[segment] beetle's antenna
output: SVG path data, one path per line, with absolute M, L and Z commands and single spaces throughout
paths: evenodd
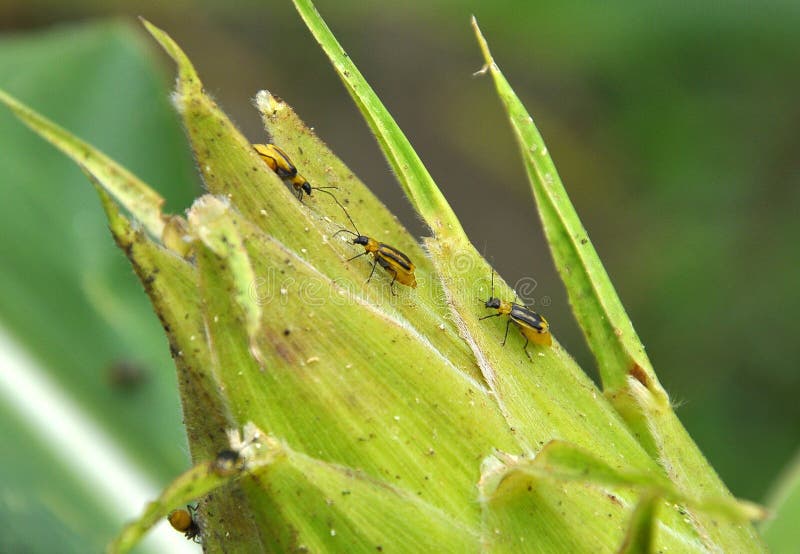
M 494 270 L 492 267 L 491 280 L 491 297 L 494 298 Z
M 329 188 L 339 188 L 337 187 L 311 187 L 315 190 L 318 190 L 327 194 L 333 199 L 336 204 L 340 207 L 351 224 L 356 231 L 356 236 L 360 236 L 361 234 L 353 220 L 346 209 L 336 197 L 335 195 L 327 190 L 322 190 Z
M 338 234 L 343 233 L 348 233 L 353 235 L 357 237 L 358 236 L 360 236 L 356 233 L 355 233 L 352 231 L 343 228 L 332 235 L 331 238 L 333 238 L 337 236 Z

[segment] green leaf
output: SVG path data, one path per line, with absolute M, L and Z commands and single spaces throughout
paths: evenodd
M 221 362 L 217 368 L 223 381 L 237 384 L 229 400 L 240 420 L 249 416 L 304 451 L 317 453 L 324 459 L 360 468 L 378 479 L 400 479 L 397 484 L 463 518 L 470 518 L 471 471 L 468 461 L 490 449 L 490 441 L 482 437 L 481 427 L 495 435 L 495 440 L 510 436 L 498 416 L 479 422 L 470 406 L 490 406 L 482 389 L 452 370 L 446 361 L 418 343 L 415 333 L 355 299 L 304 264 L 301 259 L 266 237 L 258 237 L 244 222 L 237 221 L 257 275 L 274 280 L 270 289 L 286 293 L 263 299 L 264 318 L 259 340 L 260 365 L 250 356 L 252 348 L 235 323 L 240 316 L 229 308 L 225 294 L 236 280 L 234 266 L 230 266 L 231 277 L 216 285 L 218 261 L 198 257 L 208 288 L 204 288 L 211 335 Z M 419 418 L 433 405 L 442 418 L 433 429 Z M 274 509 L 265 509 L 260 520 L 269 522 Z M 340 297 L 342 302 L 319 302 L 327 296 Z M 393 443 L 416 445 L 412 448 L 391 448 Z M 365 337 L 352 345 L 345 337 Z M 314 296 L 305 295 L 303 291 L 320 291 Z M 446 450 L 436 451 L 439 444 L 448 445 Z M 300 403 L 304 407 L 299 413 L 294 407 Z
M 240 236 L 227 241 L 246 245 L 246 251 L 220 257 L 206 249 L 197 252 L 210 342 L 216 345 L 213 369 L 226 388 L 227 401 L 238 424 L 251 421 L 288 441 L 293 447 L 334 463 L 361 468 L 376 478 L 391 479 L 467 522 L 478 515 L 471 501 L 477 469 L 473 461 L 487 455 L 497 443 L 514 450 L 515 441 L 484 387 L 454 367 L 408 325 L 358 298 L 326 277 L 281 243 L 265 235 L 215 197 L 204 197 L 196 203 L 189 218 L 193 226 L 213 227 L 212 233 L 225 233 L 235 228 Z M 243 309 L 231 309 L 241 266 L 230 263 L 231 258 L 247 256 L 252 271 L 269 286 L 270 296 L 260 297 L 262 318 L 255 345 L 239 323 L 243 318 Z M 407 444 L 408 448 L 392 448 L 396 444 Z
M 19 102 L 0 89 L 0 101 L 10 108 L 16 116 L 46 140 L 73 159 L 78 165 L 99 181 L 105 184 L 109 192 L 138 219 L 153 236 L 160 237 L 163 231 L 165 223 L 162 217 L 161 209 L 164 199 L 140 180 L 118 164 L 100 152 Z
M 138 476 L 153 485 L 136 493 L 147 494 L 186 465 L 185 441 L 175 387 L 175 375 L 164 336 L 128 264 L 110 240 L 103 213 L 81 170 L 18 122 L 9 111 L 1 109 L 0 120 L 0 240 L 0 322 L 11 338 L 30 354 L 41 376 L 117 447 L 136 475 L 121 475 L 116 488 L 121 491 Z M 192 165 L 179 126 L 167 99 L 167 86 L 138 30 L 116 22 L 61 26 L 41 32 L 0 37 L 0 85 L 58 119 L 65 126 L 106 146 L 114 158 L 124 160 L 161 185 L 159 192 L 173 204 L 185 203 L 196 188 Z M 42 439 L 42 422 L 24 418 L 1 396 L 5 438 L 16 447 L 0 463 L 7 494 L 0 501 L 0 519 L 8 523 L 0 543 L 1 551 L 95 552 L 114 534 L 125 514 L 138 509 L 135 498 L 103 497 L 105 475 L 96 471 L 79 472 L 70 460 L 81 456 L 80 445 Z M 52 427 L 59 420 L 55 416 L 45 424 Z M 41 405 L 41 414 L 48 414 L 50 406 Z M 20 389 L 10 388 L 8 394 L 20 395 Z
M 341 196 L 353 218 L 365 224 L 362 230 L 378 240 L 387 242 L 407 254 L 416 265 L 418 287 L 392 293 L 385 275 L 376 275 L 368 282 L 372 263 L 346 260 L 364 251 L 361 247 L 352 245 L 346 236 L 332 237 L 349 223 L 338 206 L 315 194 L 314 199 L 301 204 L 275 174 L 257 156 L 247 141 L 203 90 L 201 81 L 178 46 L 162 31 L 147 23 L 150 31 L 179 64 L 178 88 L 175 97 L 207 187 L 210 192 L 227 197 L 233 206 L 266 233 L 276 238 L 341 286 L 376 304 L 418 331 L 461 371 L 480 379 L 472 353 L 460 338 L 457 326 L 451 321 L 448 306 L 441 301 L 444 292 L 431 264 L 420 245 L 385 207 L 293 114 L 288 106 L 262 93 L 259 105 L 269 130 L 281 138 L 291 134 L 295 139 L 279 141 L 297 163 L 309 161 L 300 165 L 303 174 L 314 186 L 347 185 L 334 193 Z
M 483 378 L 475 364 L 474 355 L 461 338 L 457 325 L 453 322 L 448 305 L 442 301 L 447 292 L 426 252 L 419 243 L 386 207 L 313 132 L 300 119 L 290 106 L 265 90 L 256 95 L 256 105 L 262 115 L 266 129 L 273 141 L 286 151 L 302 170 L 303 175 L 313 184 L 338 187 L 334 192 L 353 220 L 358 222 L 359 231 L 399 249 L 415 263 L 418 286 L 411 294 L 398 293 L 399 298 L 387 303 L 386 285 L 379 286 L 375 277 L 366 287 L 362 286 L 370 273 L 369 265 L 363 264 L 356 274 L 331 274 L 336 281 L 346 280 L 351 291 L 361 290 L 363 295 L 387 310 L 394 310 L 423 335 L 458 368 L 479 380 Z M 313 206 L 314 211 L 337 224 L 336 232 L 349 225 L 340 207 L 326 198 L 318 196 Z M 349 247 L 339 249 L 339 255 L 346 259 L 358 253 Z M 342 265 L 341 258 L 334 266 Z
M 145 532 L 151 528 L 159 521 L 167 517 L 170 511 L 188 505 L 198 498 L 226 485 L 239 475 L 239 470 L 223 474 L 217 470 L 214 459 L 193 467 L 179 476 L 163 490 L 158 499 L 151 502 L 146 506 L 143 514 L 136 520 L 128 524 L 116 538 L 107 546 L 107 553 L 114 554 L 127 552 L 140 541 Z M 228 541 L 227 547 L 233 547 L 239 540 L 235 537 Z
M 800 454 L 794 458 L 776 484 L 769 501 L 768 506 L 773 513 L 772 517 L 761 524 L 760 529 L 766 543 L 774 554 L 788 554 L 797 552 L 800 547 L 800 532 L 797 524 L 800 519 Z
M 547 444 L 533 460 L 517 459 L 506 456 L 514 471 L 525 472 L 537 477 L 566 481 L 577 481 L 599 485 L 636 488 L 642 495 L 653 494 L 677 504 L 690 505 L 706 512 L 720 515 L 731 521 L 745 522 L 757 519 L 764 519 L 767 515 L 766 510 L 750 502 L 733 500 L 726 497 L 697 496 L 689 498 L 679 491 L 666 479 L 658 473 L 642 473 L 608 465 L 590 453 L 566 442 L 555 440 Z M 488 480 L 484 477 L 486 491 L 490 491 Z M 495 471 L 495 479 L 501 479 L 502 475 Z
M 484 551 L 496 553 L 529 552 L 613 552 L 613 545 L 621 544 L 625 532 L 626 506 L 620 501 L 614 500 L 600 490 L 578 483 L 560 483 L 547 479 L 538 480 L 523 472 L 509 471 L 490 495 L 484 497 L 482 503 L 484 511 Z M 701 549 L 689 548 L 683 552 L 701 552 Z M 666 542 L 661 545 L 667 548 L 676 545 Z
M 436 236 L 460 242 L 465 245 L 470 244 L 460 223 L 446 200 L 437 187 L 412 146 L 355 65 L 333 35 L 310 0 L 294 0 L 295 7 L 318 42 L 330 59 L 345 86 L 372 130 L 406 194 L 416 209 Z
M 536 452 L 546 441 L 542 439 L 557 436 L 594 449 L 604 450 L 602 444 L 616 443 L 620 455 L 634 461 L 638 456 L 627 448 L 638 450 L 629 434 L 619 427 L 609 405 L 599 397 L 592 383 L 559 346 L 538 349 L 535 361 L 536 371 L 531 371 L 531 363 L 520 348 L 501 349 L 499 342 L 506 321 L 481 322 L 478 318 L 488 313 L 476 297 L 488 298 L 491 269 L 466 238 L 457 219 L 431 179 L 394 121 L 338 43 L 311 3 L 305 0 L 298 0 L 295 5 L 334 66 L 378 138 L 385 155 L 393 163 L 399 159 L 403 171 L 397 171 L 398 179 L 419 212 L 436 234 L 425 242 L 437 276 L 441 281 L 450 316 L 455 322 L 462 337 L 471 349 L 482 376 L 498 402 L 499 408 L 527 451 Z M 498 296 L 513 299 L 513 292 L 497 277 Z M 563 403 L 552 404 L 551 398 L 561 398 Z M 580 414 L 568 406 L 582 406 Z M 276 109 L 262 108 L 267 115 Z M 277 134 L 282 137 L 291 133 L 284 131 Z
M 478 533 L 476 528 L 468 526 L 403 487 L 376 480 L 363 472 L 321 461 L 285 447 L 285 457 L 276 458 L 272 468 L 264 472 L 271 490 L 275 491 L 275 505 L 289 528 L 296 530 L 310 551 L 331 551 L 366 552 L 395 551 L 430 552 L 446 547 L 456 552 L 476 551 L 478 547 Z
M 0 536 L 0 552 L 30 551 L 35 552 L 82 552 L 88 549 L 99 553 L 112 532 L 120 525 L 118 519 L 79 476 L 74 475 L 73 470 L 63 457 L 54 452 L 50 442 L 31 432 L 29 420 L 19 413 L 4 398 L 0 405 L 0 432 L 6 445 L 2 461 L 4 488 L 0 504 L 0 513 L 6 529 Z M 59 478 L 46 478 L 52 474 L 57 474 Z
M 178 381 L 186 427 L 193 460 L 197 463 L 214 459 L 219 452 L 228 446 L 224 431 L 232 425 L 229 410 L 220 391 L 220 383 L 213 369 L 213 357 L 208 347 L 208 338 L 197 288 L 199 276 L 193 264 L 154 243 L 140 230 L 135 230 L 119 212 L 116 205 L 103 190 L 98 188 L 114 238 L 131 262 L 161 320 L 168 337 L 178 372 Z M 232 486 L 223 493 L 206 497 L 197 509 L 201 518 L 216 517 L 225 522 L 226 534 L 207 533 L 203 536 L 205 549 L 236 548 L 251 544 L 254 531 L 253 522 L 239 498 L 241 491 Z M 140 539 L 142 533 L 154 523 L 158 508 L 152 508 L 146 513 L 142 522 L 129 527 L 111 548 L 127 549 Z
M 517 139 L 551 251 L 567 290 L 573 310 L 596 359 L 606 394 L 651 456 L 662 465 L 671 479 L 682 493 L 690 495 L 692 490 L 702 490 L 705 495 L 730 498 L 729 492 L 693 442 L 675 415 L 616 292 L 569 199 L 542 138 L 533 121 L 494 61 L 485 40 L 473 17 L 473 26 L 485 60 L 484 73 L 490 73 Z M 726 550 L 737 550 L 746 544 L 755 549 L 763 546 L 753 527 L 723 522 L 701 511 L 694 512 L 693 522 L 708 545 L 715 544 Z
M 109 548 L 110 553 L 125 553 L 146 530 L 176 507 L 180 507 L 198 496 L 211 492 L 233 479 L 241 478 L 244 489 L 266 487 L 271 493 L 268 516 L 281 523 L 277 528 L 277 541 L 283 551 L 293 550 L 366 552 L 385 551 L 431 551 L 446 545 L 457 551 L 475 551 L 478 547 L 478 529 L 468 527 L 406 490 L 374 479 L 360 471 L 325 462 L 295 451 L 283 442 L 270 435 L 266 435 L 252 424 L 246 424 L 244 439 L 236 438 L 231 446 L 239 446 L 243 460 L 243 472 L 222 476 L 215 473 L 213 464 L 202 464 L 187 471 L 166 488 L 159 499 L 150 504 L 138 520 L 130 524 Z M 249 551 L 258 551 L 257 545 L 252 542 L 244 547 Z M 391 517 L 375 518 L 375 513 Z
M 660 403 L 669 402 L 656 379 L 650 363 L 616 292 L 576 212 L 569 199 L 545 144 L 532 119 L 493 60 L 486 42 L 473 18 L 473 26 L 486 63 L 480 73 L 491 73 L 520 147 L 545 232 L 554 260 L 567 289 L 573 310 L 596 359 L 605 390 L 611 395 L 625 388 L 629 376 L 643 382 Z

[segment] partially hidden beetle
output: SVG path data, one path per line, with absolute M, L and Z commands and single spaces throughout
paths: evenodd
M 195 509 L 187 505 L 185 509 L 177 509 L 172 511 L 168 516 L 168 521 L 175 530 L 184 534 L 186 538 L 195 542 L 199 542 L 200 529 L 194 517 L 194 513 Z
M 508 319 L 502 345 L 505 346 L 510 324 L 515 323 L 526 340 L 523 348 L 528 358 L 532 360 L 531 356 L 527 349 L 528 343 L 532 342 L 537 345 L 552 346 L 552 338 L 549 325 L 544 317 L 523 305 L 515 302 L 502 301 L 494 296 L 494 271 L 492 271 L 492 284 L 491 295 L 485 302 L 479 299 L 488 308 L 497 310 L 497 313 L 478 318 L 479 320 L 506 315 Z
M 283 180 L 289 182 L 292 186 L 299 200 L 302 202 L 304 195 L 312 196 L 312 190 L 320 190 L 334 196 L 330 192 L 324 189 L 338 188 L 334 186 L 326 187 L 319 187 L 311 186 L 307 180 L 300 174 L 295 166 L 286 153 L 280 148 L 273 144 L 270 143 L 266 144 L 254 144 L 253 148 L 265 163 L 271 169 Z
M 269 167 L 282 179 L 292 185 L 299 201 L 302 202 L 304 195 L 311 196 L 314 190 L 320 191 L 328 194 L 339 207 L 353 226 L 355 226 L 347 210 L 334 194 L 326 189 L 339 189 L 335 186 L 327 186 L 321 187 L 315 186 L 311 186 L 307 180 L 301 175 L 286 153 L 276 145 L 270 143 L 266 144 L 254 144 L 253 148 L 265 163 Z
M 304 194 L 311 196 L 312 192 L 312 187 L 304 177 L 298 173 L 297 169 L 284 151 L 274 144 L 254 144 L 253 148 L 265 163 L 269 167 L 282 179 L 289 182 L 293 187 L 300 201 L 302 201 Z

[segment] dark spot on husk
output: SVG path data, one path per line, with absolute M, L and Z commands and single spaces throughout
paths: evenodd
M 634 378 L 638 381 L 644 386 L 649 389 L 650 387 L 650 380 L 647 374 L 644 369 L 635 362 L 633 368 L 629 371 L 629 375 Z

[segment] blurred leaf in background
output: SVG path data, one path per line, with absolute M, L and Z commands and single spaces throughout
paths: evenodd
M 0 156 L 0 326 L 37 361 L 52 384 L 115 441 L 114 445 L 140 473 L 158 487 L 187 466 L 188 459 L 175 382 L 175 373 L 163 331 L 130 267 L 113 242 L 94 190 L 73 163 L 17 122 L 7 110 L 0 115 L 0 151 L 13 154 Z M 75 133 L 103 148 L 151 183 L 157 183 L 172 209 L 181 210 L 198 191 L 188 150 L 177 119 L 168 101 L 168 82 L 154 64 L 150 48 L 132 23 L 113 22 L 79 26 L 63 25 L 41 33 L 2 37 L 0 41 L 0 85 L 33 105 Z M 47 440 L 41 424 L 13 412 L 7 396 L 23 394 L 26 388 L 5 378 L 0 405 L 5 451 L 0 467 L 3 492 L 0 498 L 0 521 L 4 521 L 0 551 L 14 551 L 23 544 L 34 551 L 99 551 L 120 525 L 120 511 L 106 504 L 90 476 L 74 474 L 69 458 L 92 455 L 91 451 L 75 452 Z M 56 419 L 48 423 L 59 432 L 65 423 Z M 15 374 L 8 359 L 4 377 Z
M 768 506 L 774 516 L 760 524 L 760 531 L 770 549 L 773 554 L 794 554 L 799 550 L 800 542 L 800 534 L 797 523 L 800 519 L 800 452 L 786 468 L 771 492 Z

